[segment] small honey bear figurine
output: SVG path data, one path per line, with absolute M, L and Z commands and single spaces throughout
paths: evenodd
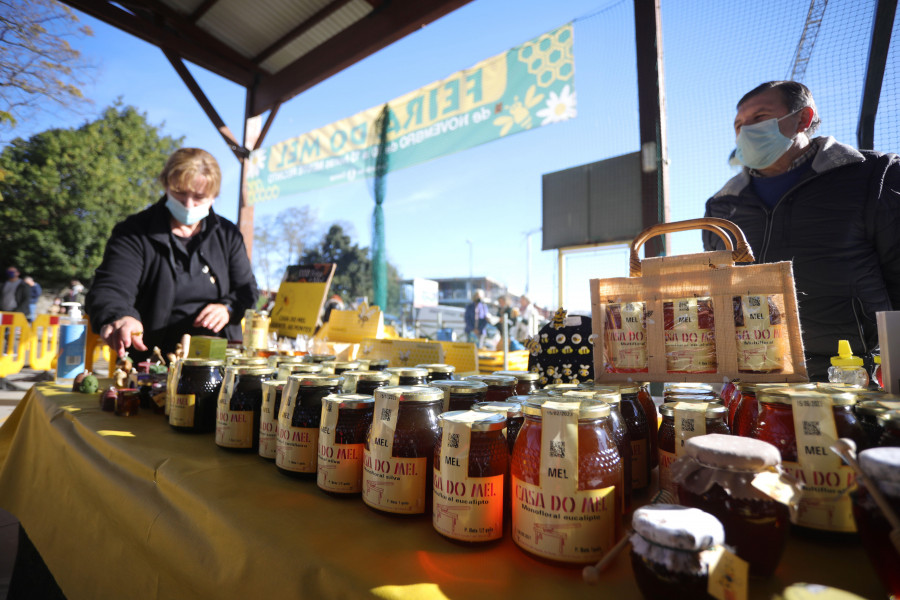
M 166 361 L 163 356 L 159 347 L 157 346 L 153 347 L 152 357 L 156 360 L 157 364 L 165 365 Z

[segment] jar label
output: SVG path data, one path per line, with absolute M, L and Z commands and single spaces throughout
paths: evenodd
M 176 359 L 173 367 L 171 365 L 167 373 L 166 396 L 165 415 L 170 415 L 171 407 L 174 402 L 174 398 L 176 394 L 177 387 L 177 383 L 180 379 L 180 375 L 182 362 L 181 359 Z
M 358 493 L 362 491 L 362 483 L 363 463 L 365 444 L 334 444 L 326 445 L 322 443 L 320 434 L 317 474 L 317 486 L 323 490 L 342 493 Z
M 706 435 L 706 411 L 709 403 L 698 403 L 676 402 L 674 406 L 675 443 L 676 457 L 679 457 L 685 454 L 684 448 L 686 440 L 696 436 Z
M 781 314 L 772 296 L 758 295 L 733 296 L 733 303 L 738 369 L 743 372 L 777 372 L 783 370 L 785 349 L 785 327 Z
M 286 470 L 303 473 L 316 473 L 317 459 L 318 428 L 305 428 L 284 426 L 280 423 L 277 432 L 276 465 Z
M 668 372 L 691 373 L 706 373 L 715 372 L 717 368 L 713 306 L 711 298 L 681 298 L 663 302 L 665 347 Z
M 603 557 L 615 544 L 615 522 L 616 516 L 614 486 L 592 490 L 576 490 L 568 494 L 558 495 L 514 477 L 512 485 L 512 536 L 517 545 L 538 556 L 553 560 L 578 563 L 593 562 Z
M 477 542 L 499 539 L 503 532 L 503 496 L 504 476 L 500 475 L 489 477 L 453 479 L 443 477 L 440 469 L 434 469 L 433 478 L 433 525 L 437 531 L 448 537 L 462 541 Z
M 552 494 L 567 495 L 575 491 L 578 486 L 578 421 L 579 411 L 570 403 L 550 401 L 543 403 L 541 409 L 543 425 L 541 439 L 540 472 L 540 480 L 542 488 Z
M 215 441 L 217 445 L 230 448 L 252 448 L 254 419 L 253 411 L 236 411 L 217 409 L 216 437 Z
M 677 495 L 677 489 L 672 479 L 670 468 L 676 458 L 676 454 L 660 449 L 658 450 L 659 458 L 658 464 L 659 468 L 658 474 L 660 490 L 665 490 L 673 495 Z
M 374 411 L 373 420 L 369 435 L 369 450 L 375 458 L 386 460 L 391 458 L 393 454 L 393 443 L 399 409 L 399 396 L 395 394 L 381 394 L 376 392 L 374 396 Z
M 172 405 L 170 406 L 169 419 L 170 425 L 184 427 L 194 427 L 196 395 L 192 394 L 174 394 L 172 401 Z
M 711 597 L 717 600 L 747 600 L 749 583 L 749 563 L 728 550 L 723 545 L 718 545 L 713 548 L 702 553 L 702 560 L 708 567 L 707 591 Z
M 605 343 L 607 363 L 607 370 L 612 372 L 623 371 L 646 371 L 648 367 L 646 333 L 646 327 L 643 302 L 630 302 L 625 304 L 611 303 L 606 305 L 604 324 L 605 324 Z
M 395 457 L 379 458 L 367 449 L 364 453 L 362 499 L 368 506 L 384 511 L 402 514 L 421 514 L 425 512 L 427 481 L 427 458 L 401 458 Z
M 276 439 L 277 423 L 277 415 L 274 414 L 274 407 L 276 398 L 278 391 L 276 387 L 272 385 L 263 385 L 262 403 L 260 415 L 259 438 L 259 455 L 264 458 L 273 459 L 276 457 L 277 438 Z
M 647 453 L 648 444 L 646 439 L 641 440 L 631 440 L 632 456 L 632 489 L 644 489 L 649 483 L 649 471 L 647 462 L 648 458 Z
M 852 533 L 857 531 L 852 511 L 852 503 L 850 495 L 857 487 L 855 473 L 850 466 L 840 466 L 834 469 L 825 471 L 803 467 L 802 463 L 784 462 L 783 467 L 785 471 L 803 483 L 798 510 L 790 516 L 793 524 L 827 531 Z

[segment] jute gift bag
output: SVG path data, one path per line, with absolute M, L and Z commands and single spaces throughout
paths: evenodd
M 724 219 L 704 218 L 652 226 L 639 234 L 631 244 L 630 278 L 591 279 L 594 353 L 594 380 L 600 382 L 655 381 L 722 382 L 725 378 L 751 382 L 807 382 L 795 287 L 790 262 L 738 266 L 734 263 L 750 263 L 755 259 L 744 235 L 737 225 Z M 722 238 L 729 250 L 640 260 L 637 252 L 647 240 L 658 235 L 705 228 Z

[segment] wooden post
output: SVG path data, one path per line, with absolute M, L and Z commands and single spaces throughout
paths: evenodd
M 254 235 L 254 207 L 246 202 L 248 196 L 247 175 L 249 163 L 249 156 L 241 159 L 240 185 L 238 211 L 238 226 L 244 239 L 248 257 L 252 258 L 252 250 Z M 244 148 L 256 148 L 257 141 L 260 136 L 261 124 L 261 116 L 251 116 L 249 113 L 252 102 L 253 89 L 248 87 L 245 106 L 245 116 L 243 144 Z

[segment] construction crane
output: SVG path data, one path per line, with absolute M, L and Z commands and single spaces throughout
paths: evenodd
M 827 4 L 827 0 L 810 0 L 810 6 L 804 26 L 793 61 L 792 67 L 788 79 L 795 81 L 802 81 L 809 61 L 812 55 L 813 50 Z

